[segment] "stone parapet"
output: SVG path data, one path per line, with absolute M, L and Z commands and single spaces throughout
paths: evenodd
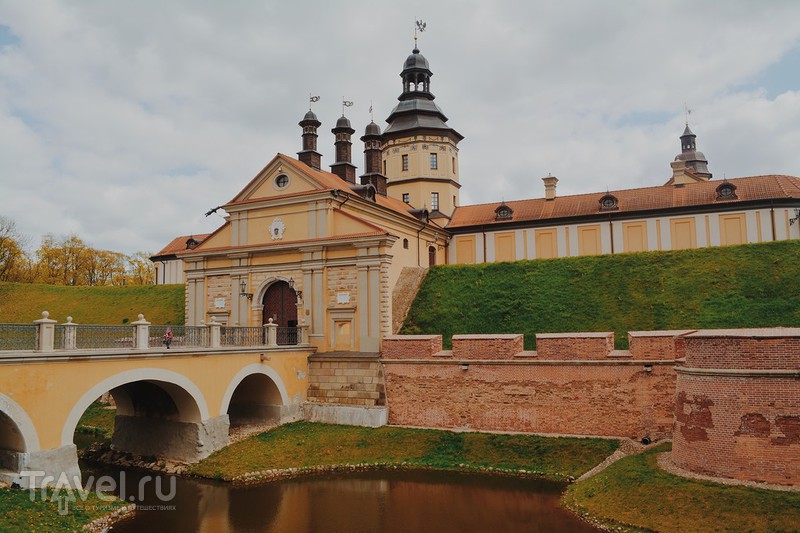
M 381 364 L 377 354 L 371 357 L 359 356 L 346 357 L 317 355 L 309 358 L 309 382 L 307 397 L 309 403 L 316 404 L 343 405 L 365 407 L 381 406 L 386 405 L 385 388 Z
M 588 333 L 542 333 L 536 335 L 537 352 L 539 359 L 603 359 L 609 356 L 614 349 L 614 332 L 590 332 Z
M 686 366 L 691 368 L 772 369 L 796 370 L 800 368 L 800 328 L 764 328 L 760 329 L 717 330 L 699 330 L 683 336 L 685 346 Z
M 656 359 L 660 360 L 671 359 L 679 359 L 679 353 L 676 344 L 678 337 L 691 333 L 696 330 L 661 330 L 659 331 L 634 331 L 628 332 L 628 343 L 631 354 L 634 359 Z
M 452 335 L 452 353 L 454 359 L 509 359 L 523 351 L 523 344 L 524 336 L 520 334 L 497 334 L 493 335 Z
M 383 337 L 381 357 L 385 359 L 411 359 L 431 357 L 442 351 L 443 344 L 442 335 L 391 335 Z

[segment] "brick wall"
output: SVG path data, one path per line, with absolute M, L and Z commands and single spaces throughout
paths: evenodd
M 386 405 L 385 389 L 381 365 L 379 359 L 375 357 L 351 357 L 317 355 L 309 357 L 309 366 L 307 400 L 313 403 L 358 406 L 375 406 Z
M 614 350 L 614 332 L 604 332 L 600 333 L 558 333 L 536 334 L 537 355 L 542 359 L 605 359 Z
M 677 359 L 679 354 L 676 348 L 676 337 L 693 332 L 695 330 L 672 330 L 668 331 L 640 331 L 628 332 L 628 342 L 631 355 L 636 359 Z
M 569 360 L 559 354 L 551 354 L 545 362 L 537 352 L 522 352 L 523 335 L 483 336 L 454 336 L 452 352 L 440 352 L 441 336 L 393 336 L 384 340 L 383 364 L 390 424 L 414 426 L 550 433 L 660 438 L 670 436 L 674 407 L 675 374 L 673 364 L 630 360 L 587 360 L 586 355 L 598 353 L 599 346 L 607 356 L 613 346 L 613 334 L 591 337 L 578 334 L 572 342 L 564 342 L 573 352 L 578 351 L 585 358 Z M 584 342 L 596 351 L 585 351 Z
M 466 359 L 509 359 L 523 351 L 523 344 L 524 336 L 520 334 L 474 335 L 452 335 L 452 355 L 455 358 Z
M 672 459 L 681 467 L 700 473 L 743 480 L 800 485 L 800 329 L 771 329 L 767 330 L 736 330 L 702 331 L 685 336 L 686 363 L 678 369 Z

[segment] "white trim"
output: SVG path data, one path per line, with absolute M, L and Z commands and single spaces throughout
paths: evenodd
M 4 413 L 16 424 L 24 439 L 25 451 L 27 453 L 40 451 L 40 444 L 38 434 L 32 420 L 21 406 L 12 399 L 4 394 L 0 393 L 0 410 Z
M 289 398 L 284 384 L 278 372 L 270 366 L 255 363 L 242 368 L 232 379 L 227 388 L 220 407 L 219 416 L 226 415 L 234 392 L 240 383 L 247 377 L 254 374 L 263 374 L 270 378 L 275 384 L 281 396 L 281 401 L 283 405 L 289 405 Z
M 170 383 L 183 389 L 193 398 L 199 411 L 201 422 L 209 419 L 209 410 L 203 394 L 193 382 L 184 376 L 174 371 L 156 368 L 143 368 L 134 370 L 125 371 L 107 378 L 95 385 L 85 393 L 81 397 L 72 409 L 67 417 L 62 430 L 61 442 L 62 446 L 73 444 L 73 436 L 80 418 L 88 407 L 99 397 L 104 393 L 112 389 L 132 382 L 148 380 Z

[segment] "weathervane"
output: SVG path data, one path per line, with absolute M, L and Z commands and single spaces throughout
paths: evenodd
M 373 107 L 373 103 L 371 99 L 369 110 L 371 121 L 374 122 Z
M 421 20 L 417 20 L 415 17 L 415 29 L 414 33 L 415 49 L 417 49 L 418 48 L 417 43 L 418 37 L 418 33 L 421 33 L 425 31 L 426 27 L 426 23 Z
M 344 116 L 346 107 L 350 107 L 354 105 L 353 101 L 349 101 L 344 99 L 344 97 L 343 96 L 342 107 L 342 115 Z
M 688 108 L 688 107 L 685 101 L 684 105 L 685 111 L 685 125 L 688 126 L 688 120 L 690 113 L 691 115 L 692 110 Z
M 320 96 L 316 95 L 317 96 L 312 95 L 312 93 L 309 93 L 309 110 L 311 110 L 311 104 L 316 102 L 320 100 Z

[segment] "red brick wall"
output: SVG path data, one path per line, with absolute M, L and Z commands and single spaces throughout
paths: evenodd
M 435 354 L 442 351 L 442 335 L 391 335 L 383 337 L 381 357 L 385 359 L 410 359 L 431 357 Z
M 454 358 L 461 359 L 510 359 L 515 355 L 523 351 L 523 344 L 524 336 L 521 334 L 500 334 L 496 335 L 453 335 L 452 340 L 452 354 Z
M 612 436 L 662 438 L 670 435 L 674 408 L 675 373 L 672 365 L 654 364 L 648 373 L 643 365 L 612 362 L 598 364 L 574 362 L 551 364 L 533 361 L 485 363 L 438 361 L 411 364 L 384 359 L 384 373 L 390 424 L 430 427 Z M 462 364 L 468 364 L 468 370 L 462 370 Z
M 583 360 L 604 359 L 614 350 L 614 333 L 566 333 L 536 334 L 537 355 L 540 359 L 578 359 Z
M 677 331 L 643 332 L 628 332 L 628 339 L 629 349 L 633 358 L 638 359 L 678 359 L 678 353 L 676 347 L 677 336 L 684 334 L 691 333 L 692 330 L 675 330 Z
M 746 335 L 742 330 L 711 335 L 704 331 L 685 337 L 686 365 L 678 369 L 672 459 L 681 467 L 700 473 L 743 480 L 800 485 L 800 342 L 797 336 Z

